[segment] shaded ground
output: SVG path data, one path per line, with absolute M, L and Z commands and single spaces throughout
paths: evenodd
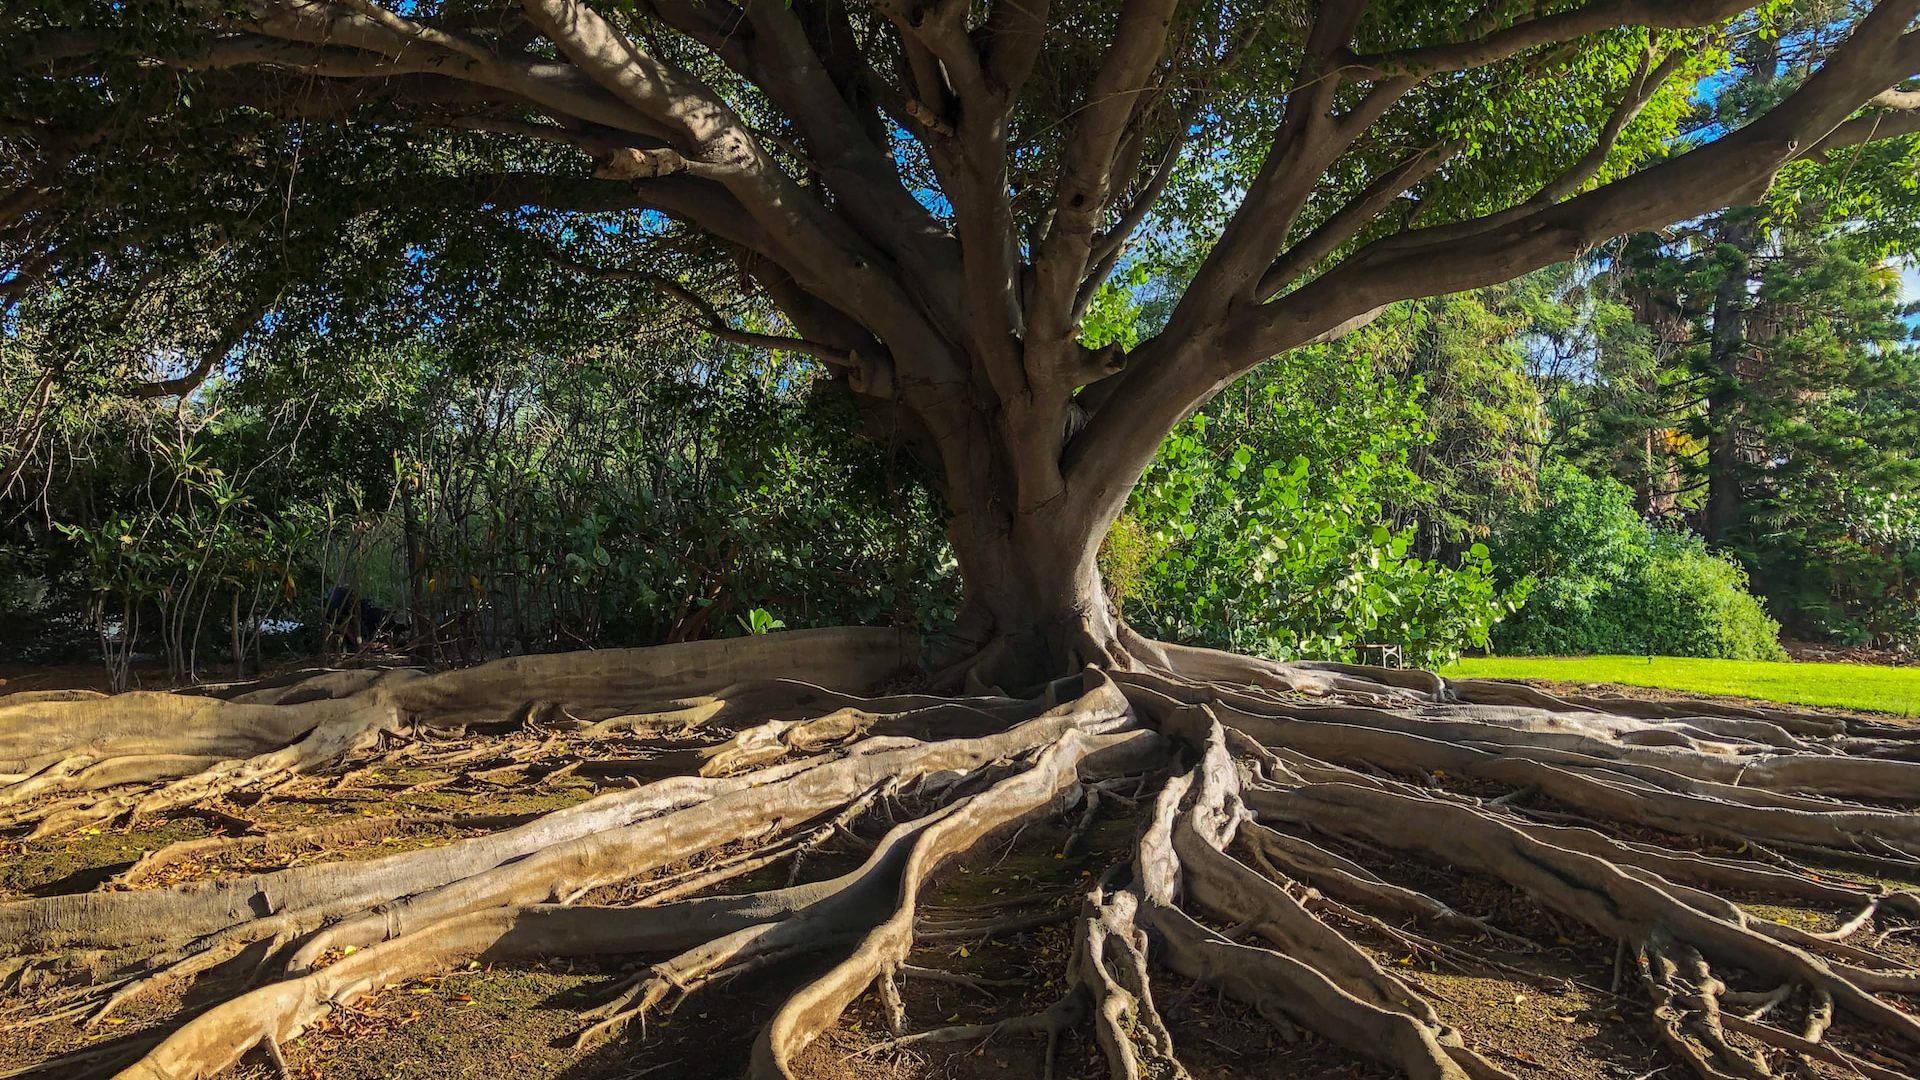
M 0 694 L 58 689 L 82 689 L 106 692 L 111 690 L 106 669 L 98 660 L 42 665 L 0 662 Z M 164 690 L 178 688 L 179 681 L 171 677 L 165 663 L 159 660 L 146 660 L 130 664 L 128 672 L 129 689 Z M 248 679 L 314 666 L 313 658 L 277 657 L 269 661 L 263 671 L 248 670 Z M 215 663 L 204 666 L 203 681 L 212 683 L 228 677 L 229 666 Z
M 1899 667 L 1916 665 L 1920 659 L 1910 648 L 1881 649 L 1864 646 L 1851 646 L 1820 642 L 1806 642 L 1784 639 L 1780 643 L 1794 661 L 1862 664 Z

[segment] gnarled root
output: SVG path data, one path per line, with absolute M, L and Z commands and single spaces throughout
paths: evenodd
M 1607 937 L 1629 943 L 1655 1009 L 1656 1030 L 1666 1045 L 1704 1077 L 1772 1075 L 1759 1049 L 1730 1036 L 1719 1002 L 1728 989 L 1709 964 L 1806 989 L 1812 1004 L 1799 1035 L 1743 1018 L 1736 1032 L 1770 1045 L 1820 1043 L 1836 1008 L 1875 1032 L 1871 1040 L 1920 1049 L 1920 1023 L 1874 991 L 1920 988 L 1912 973 L 1842 943 L 1888 904 L 1912 911 L 1913 894 L 1787 874 L 1765 866 L 1609 838 L 1602 831 L 1533 823 L 1515 798 L 1485 799 L 1448 793 L 1445 777 L 1505 782 L 1521 795 L 1540 793 L 1603 822 L 1649 825 L 1676 835 L 1783 841 L 1838 854 L 1866 844 L 1912 862 L 1915 815 L 1844 804 L 1814 781 L 1817 775 L 1845 796 L 1879 788 L 1890 761 L 1827 757 L 1821 772 L 1772 767 L 1764 754 L 1741 773 L 1762 778 L 1755 789 L 1717 779 L 1727 771 L 1697 740 L 1658 745 L 1605 737 L 1614 720 L 1565 722 L 1527 708 L 1400 710 L 1342 706 L 1320 721 L 1312 709 L 1231 692 L 1216 696 L 1219 720 L 1268 749 L 1247 763 L 1260 777 L 1244 790 L 1237 787 L 1225 733 L 1214 727 L 1191 784 L 1199 792 L 1183 816 L 1165 794 L 1154 829 L 1167 828 L 1179 872 L 1157 891 L 1171 896 L 1178 880 L 1189 900 L 1225 921 L 1252 924 L 1290 960 L 1307 962 L 1356 998 L 1421 1020 L 1436 1040 L 1371 1030 L 1352 1045 L 1396 1046 L 1400 1069 L 1427 1075 L 1488 1074 L 1489 1062 L 1467 1059 L 1425 1008 L 1378 966 L 1343 950 L 1305 910 L 1282 903 L 1289 894 L 1225 853 L 1237 835 L 1270 871 L 1269 851 L 1357 905 L 1439 916 L 1444 907 L 1383 889 L 1373 874 L 1307 840 L 1248 824 L 1247 816 L 1387 852 L 1410 852 L 1494 878 Z M 1735 888 L 1853 907 L 1857 913 L 1832 932 L 1817 934 L 1756 919 L 1703 887 Z M 1185 704 L 1210 695 L 1163 677 L 1128 677 L 1135 696 L 1170 726 L 1212 720 L 1215 708 Z M 1203 938 L 1189 927 L 1169 923 L 1168 952 Z M 1214 969 L 1239 979 L 1260 960 L 1245 954 Z M 1722 739 L 1771 720 L 1728 720 L 1717 728 Z M 1340 1039 L 1334 1017 L 1307 1023 Z M 1342 767 L 1384 768 L 1416 783 Z M 1777 794 L 1785 786 L 1810 795 Z
M 910 935 L 914 893 L 941 863 L 1052 803 L 1086 774 L 1148 767 L 1162 754 L 1160 737 L 1135 726 L 1115 686 L 1099 678 L 1084 697 L 999 735 L 972 739 L 853 748 L 836 760 L 756 783 L 736 782 L 734 790 L 650 821 L 636 831 L 595 834 L 416 897 L 367 923 L 350 919 L 305 942 L 290 964 L 295 976 L 255 990 L 194 1019 L 122 1074 L 129 1078 L 205 1076 L 229 1065 L 256 1042 L 289 1040 L 325 1009 L 376 988 L 471 958 L 622 953 L 691 946 L 663 962 L 581 1036 L 586 1043 L 644 1015 L 666 999 L 753 964 L 833 947 L 864 933 L 864 940 L 821 986 L 797 995 L 782 1014 L 803 1017 L 787 1030 L 804 1030 L 805 1017 L 830 1019 L 838 1010 L 795 1003 L 833 999 L 865 971 L 869 982 L 893 953 L 888 944 Z M 687 900 L 645 908 L 555 911 L 523 900 L 532 891 L 556 892 L 579 884 L 603 864 L 608 877 L 671 851 L 704 850 L 739 832 L 753 805 L 761 816 L 806 820 L 892 777 L 908 784 L 942 772 L 975 770 L 994 760 L 1030 757 L 1030 763 L 985 789 L 893 830 L 859 871 L 834 881 L 745 896 Z M 369 932 L 376 923 L 392 936 L 382 942 Z M 522 920 L 537 917 L 539 929 L 521 929 Z
M 629 956 L 635 971 L 580 1021 L 574 1046 L 646 1031 L 649 1020 L 744 973 L 813 957 L 753 1044 L 747 1071 L 764 1079 L 804 1076 L 850 1008 L 874 1008 L 887 1033 L 851 1051 L 868 1055 L 1014 1035 L 1045 1036 L 1049 1076 L 1067 1038 L 1124 1080 L 1196 1075 L 1178 997 L 1165 1012 L 1153 985 L 1163 969 L 1241 1003 L 1282 1040 L 1311 1031 L 1344 1053 L 1420 1079 L 1506 1080 L 1500 1032 L 1483 1030 L 1423 981 L 1414 956 L 1493 976 L 1526 975 L 1531 957 L 1617 946 L 1621 1015 L 1643 1020 L 1665 1056 L 1708 1080 L 1765 1080 L 1790 1063 L 1877 1080 L 1916 1073 L 1920 1022 L 1898 998 L 1920 993 L 1900 932 L 1920 924 L 1920 845 L 1920 732 L 1886 724 L 1768 709 L 1554 697 L 1529 688 L 1346 665 L 1278 663 L 1124 637 L 1114 663 L 1030 696 L 866 695 L 911 651 L 890 631 L 779 635 L 594 658 L 528 658 L 444 675 L 340 673 L 198 699 L 166 694 L 0 700 L 0 815 L 25 832 L 180 812 L 247 813 L 224 801 L 301 782 L 377 794 L 388 765 L 432 766 L 460 790 L 490 792 L 583 777 L 651 777 L 539 815 L 378 818 L 180 842 L 148 855 L 100 891 L 0 903 L 0 971 L 42 1019 L 104 1015 L 170 981 L 202 977 L 233 992 L 165 1035 L 120 1075 L 147 1080 L 213 1075 L 257 1044 L 274 1048 L 380 988 L 475 963 Z M 1063 994 L 1012 1018 L 929 1026 L 913 983 L 991 994 L 1009 981 L 932 965 L 928 952 L 1069 921 Z M 939 908 L 934 891 L 957 862 L 990 875 L 1036 819 L 1059 823 L 1043 859 L 1096 850 L 1106 874 L 1051 882 L 1023 899 Z M 472 833 L 431 848 L 144 889 L 172 867 L 368 843 L 425 824 Z M 838 876 L 806 881 L 829 846 L 862 860 Z M 1114 813 L 1142 817 L 1127 847 L 1095 827 Z M 27 987 L 45 970 L 98 980 L 47 994 Z M 1809 926 L 1757 916 L 1760 901 L 1808 912 Z M 786 886 L 728 894 L 765 870 Z M 506 741 L 464 734 L 518 726 Z M 72 737 L 42 746 L 49 721 Z
M 140 691 L 111 697 L 32 693 L 0 697 L 0 827 L 37 821 L 36 838 L 129 816 L 155 815 L 238 791 L 256 790 L 336 761 L 386 734 L 417 726 L 450 728 L 511 718 L 564 719 L 587 725 L 629 713 L 635 703 L 687 697 L 725 680 L 757 706 L 803 709 L 816 693 L 844 702 L 852 698 L 796 681 L 800 676 L 842 686 L 867 687 L 910 664 L 912 640 L 892 631 L 848 628 L 751 637 L 654 648 L 511 658 L 443 674 L 338 672 L 224 698 Z M 76 793 L 99 793 L 85 800 L 47 798 Z

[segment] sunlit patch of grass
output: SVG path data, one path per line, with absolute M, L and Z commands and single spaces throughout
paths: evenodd
M 1440 672 L 1448 677 L 1547 680 L 1584 684 L 1610 683 L 1700 694 L 1737 696 L 1779 702 L 1920 716 L 1920 668 L 1831 663 L 1742 661 L 1690 658 L 1601 655 L 1582 657 L 1500 657 L 1463 659 Z

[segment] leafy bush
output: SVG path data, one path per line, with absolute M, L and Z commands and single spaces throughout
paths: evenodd
M 1741 539 L 1741 557 L 1764 587 L 1770 603 L 1794 636 L 1895 649 L 1920 649 L 1920 495 L 1875 490 L 1865 483 L 1832 480 L 1822 485 L 1825 490 L 1800 513 L 1777 513 L 1781 500 L 1755 514 L 1760 527 Z
M 280 369 L 207 387 L 177 410 L 139 409 L 73 418 L 69 439 L 94 451 L 37 480 L 53 530 L 32 544 L 26 515 L 0 522 L 0 626 L 49 623 L 34 611 L 71 612 L 57 642 L 71 656 L 98 642 L 120 678 L 133 655 L 158 652 L 178 679 L 202 674 L 209 656 L 260 657 L 266 627 L 304 626 L 298 647 L 327 649 L 321 601 L 337 586 L 400 617 L 411 652 L 440 661 L 595 645 L 634 645 L 798 626 L 891 623 L 921 627 L 944 624 L 957 601 L 956 577 L 939 528 L 939 509 L 907 467 L 857 435 L 845 404 L 812 391 L 813 372 L 700 341 L 581 357 L 505 356 L 481 368 L 453 351 L 410 347 L 361 358 L 382 367 L 380 382 L 342 392 L 351 364 Z M 22 653 L 29 637 L 0 632 L 0 651 Z M 51 624 L 30 638 L 56 641 Z
M 1648 524 L 1635 513 L 1630 490 L 1613 479 L 1589 477 L 1567 463 L 1551 461 L 1542 472 L 1540 504 L 1517 515 L 1503 527 L 1494 544 L 1503 573 L 1531 578 L 1535 584 L 1522 609 L 1499 627 L 1494 640 L 1502 651 L 1558 655 L 1637 653 L 1741 659 L 1784 659 L 1777 640 L 1779 627 L 1749 590 L 1746 571 L 1732 559 L 1709 550 L 1702 540 L 1689 532 Z
M 1379 375 L 1367 356 L 1314 349 L 1283 359 L 1252 389 L 1189 419 L 1166 441 L 1105 548 L 1103 566 L 1130 621 L 1159 636 L 1287 658 L 1356 659 L 1363 644 L 1398 644 L 1409 663 L 1444 664 L 1466 647 L 1486 645 L 1491 626 L 1524 597 L 1525 584 L 1496 589 L 1488 548 L 1476 542 L 1452 565 L 1413 554 L 1417 524 L 1393 524 L 1389 500 L 1405 505 L 1422 497 L 1424 484 L 1408 467 L 1409 449 L 1427 439 L 1416 386 L 1402 387 Z

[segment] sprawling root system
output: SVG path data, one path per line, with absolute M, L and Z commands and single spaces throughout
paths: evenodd
M 1527 1078 L 1542 1067 L 1439 1000 L 1428 972 L 1497 979 L 1549 951 L 1582 967 L 1571 978 L 1644 1033 L 1653 1072 L 1681 1066 L 1708 1080 L 1796 1075 L 1880 1078 L 1920 1075 L 1920 932 L 1920 728 L 1753 708 L 1551 697 L 1522 687 L 1339 665 L 1289 665 L 1132 640 L 1126 663 L 1057 682 L 1031 695 L 898 693 L 913 643 L 886 631 L 810 631 L 645 650 L 517 659 L 451 673 L 334 672 L 212 696 L 39 694 L 0 699 L 0 817 L 18 851 L 189 819 L 205 826 L 98 873 L 0 903 L 0 1022 L 21 1071 L 185 1080 L 257 1062 L 288 1075 L 287 1044 L 396 987 L 492 965 L 586 962 L 625 972 L 581 1010 L 565 1052 L 645 1042 L 649 1024 L 750 971 L 784 972 L 744 1061 L 752 1077 L 944 1074 L 969 1049 L 1027 1053 L 1032 1074 L 1189 1077 L 1213 1051 L 1172 1010 L 1198 996 L 1288 1042 L 1309 1037 L 1344 1061 L 1420 1078 Z M 929 948 L 1043 927 L 1058 933 L 1060 970 L 1045 993 L 995 993 L 1006 982 L 929 963 Z M 976 904 L 948 903 L 955 868 L 992 878 L 1035 822 L 1065 854 L 1117 823 L 1094 871 L 1038 893 L 1014 873 Z M 320 790 L 372 792 L 363 814 L 287 814 Z M 926 984 L 1009 1007 L 929 1016 Z M 121 1036 L 33 1040 L 33 1030 L 109 1033 Z

